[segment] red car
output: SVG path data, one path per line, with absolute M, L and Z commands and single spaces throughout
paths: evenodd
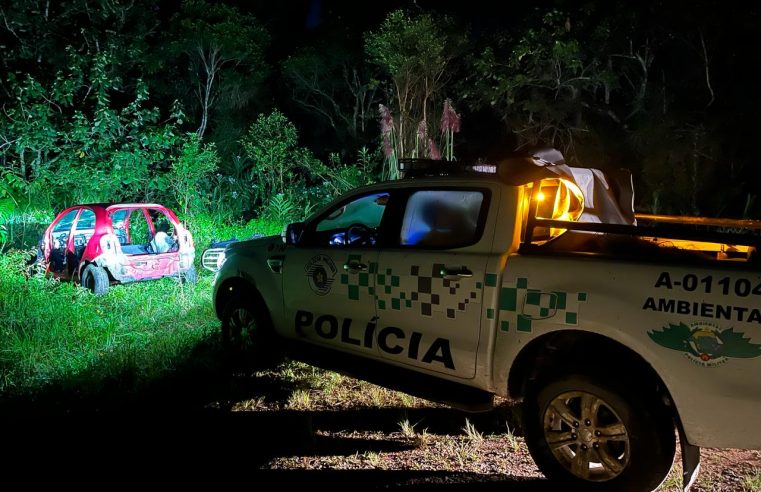
M 104 294 L 111 283 L 125 283 L 173 276 L 192 283 L 196 281 L 197 274 L 193 264 L 195 252 L 192 236 L 171 210 L 159 204 L 122 203 L 118 204 L 90 204 L 73 206 L 61 212 L 47 228 L 39 244 L 36 264 L 57 278 L 79 282 L 97 295 Z

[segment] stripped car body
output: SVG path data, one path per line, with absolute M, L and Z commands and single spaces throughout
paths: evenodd
M 72 206 L 62 211 L 46 229 L 39 244 L 35 266 L 58 279 L 79 282 L 99 294 L 104 293 L 110 283 L 127 283 L 180 275 L 193 282 L 196 274 L 193 264 L 195 250 L 192 236 L 171 210 L 160 204 L 146 203 L 118 203 L 114 204 L 87 204 Z

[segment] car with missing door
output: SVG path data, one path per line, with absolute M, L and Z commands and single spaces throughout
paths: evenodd
M 281 236 L 233 243 L 225 249 L 215 281 L 213 300 L 227 346 L 257 356 L 277 343 L 299 358 L 416 395 L 472 411 L 492 409 L 494 395 L 522 400 L 524 434 L 534 460 L 547 476 L 576 490 L 652 490 L 661 484 L 671 468 L 679 435 L 686 488 L 699 472 L 700 447 L 761 448 L 761 428 L 754 425 L 761 398 L 761 268 L 757 251 L 761 222 L 635 214 L 631 174 L 623 170 L 568 167 L 558 151 L 547 149 L 493 163 L 459 163 L 419 160 L 401 161 L 403 179 L 349 191 L 301 223 L 290 224 Z
M 111 284 L 150 280 L 165 277 L 173 277 L 193 283 L 198 277 L 193 263 L 195 251 L 192 235 L 179 220 L 172 210 L 160 204 L 142 203 L 115 203 L 111 204 L 86 204 L 73 206 L 61 211 L 47 228 L 39 242 L 36 256 L 32 263 L 33 268 L 59 279 L 77 281 L 97 295 L 105 294 Z

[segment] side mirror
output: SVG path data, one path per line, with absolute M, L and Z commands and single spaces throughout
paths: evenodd
M 302 222 L 295 222 L 287 225 L 282 235 L 283 242 L 287 244 L 294 245 L 298 244 L 305 228 L 305 224 Z

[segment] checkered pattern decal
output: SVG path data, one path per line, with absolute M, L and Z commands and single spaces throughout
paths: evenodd
M 350 275 L 346 273 L 341 274 L 340 279 L 341 284 L 347 286 L 348 290 L 348 298 L 351 300 L 359 300 L 361 292 L 371 296 L 375 297 L 375 291 L 370 282 L 370 275 L 374 275 L 377 271 L 378 264 L 374 262 L 370 262 L 368 266 L 368 271 L 359 273 L 354 275 Z M 356 262 L 361 263 L 361 255 L 349 255 L 346 263 Z
M 561 291 L 552 291 L 546 292 L 528 287 L 528 278 L 518 277 L 515 283 L 505 282 L 501 286 L 499 298 L 499 308 L 500 330 L 509 331 L 512 324 L 518 332 L 532 332 L 532 321 L 553 318 L 553 322 L 558 322 L 568 325 L 578 325 L 579 304 L 587 300 L 587 293 L 581 292 L 572 293 Z M 495 319 L 496 313 L 494 309 L 487 309 L 487 319 Z M 487 275 L 487 286 L 495 287 L 496 276 L 491 283 Z
M 403 276 L 389 268 L 379 271 L 377 263 L 369 262 L 368 271 L 352 275 L 345 273 L 341 275 L 341 284 L 347 286 L 347 297 L 351 300 L 359 300 L 361 294 L 367 294 L 375 297 L 378 310 L 399 310 L 412 309 L 424 316 L 431 317 L 438 312 L 451 319 L 455 319 L 458 313 L 466 311 L 470 304 L 480 304 L 482 283 L 466 278 L 455 281 L 444 279 L 441 274 L 444 264 L 434 264 L 425 270 L 417 265 L 410 265 L 408 275 Z M 377 274 L 375 289 L 370 284 L 370 275 Z M 350 255 L 348 261 L 360 261 L 360 255 Z
M 351 300 L 358 300 L 365 296 L 372 296 L 375 300 L 378 310 L 399 310 L 412 309 L 426 317 L 432 317 L 436 313 L 441 313 L 451 319 L 455 319 L 458 313 L 466 311 L 471 304 L 481 304 L 482 288 L 492 289 L 500 288 L 498 309 L 486 308 L 487 318 L 491 320 L 499 319 L 499 330 L 510 331 L 511 326 L 519 332 L 532 332 L 532 322 L 552 318 L 552 321 L 574 326 L 578 324 L 579 305 L 587 300 L 587 292 L 544 291 L 528 287 L 528 278 L 518 277 L 514 283 L 505 282 L 498 288 L 496 274 L 486 274 L 483 283 L 469 278 L 452 281 L 443 278 L 441 274 L 444 264 L 435 264 L 427 271 L 416 265 L 410 266 L 409 275 L 402 277 L 389 268 L 379 271 L 377 262 L 369 262 L 368 271 L 355 274 L 342 273 L 340 281 L 347 289 L 347 297 Z M 348 261 L 361 262 L 361 255 L 350 255 Z M 375 288 L 371 284 L 371 275 L 377 274 Z

